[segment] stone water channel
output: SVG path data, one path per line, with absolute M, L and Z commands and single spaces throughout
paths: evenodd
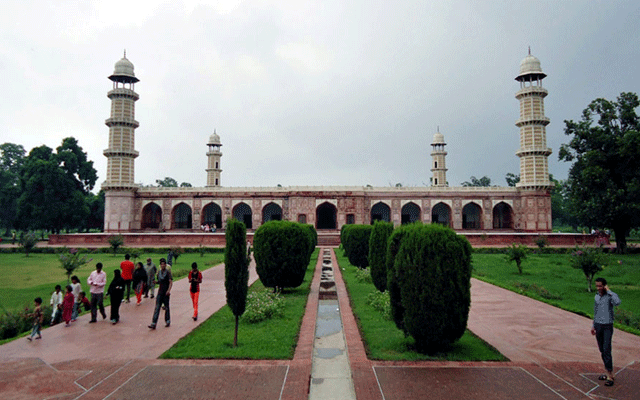
M 309 396 L 309 400 L 326 399 L 343 399 L 347 400 L 356 399 L 343 330 L 334 277 L 331 255 L 331 250 L 324 248 L 322 256 L 322 266 L 318 309 L 315 332 L 312 368 Z

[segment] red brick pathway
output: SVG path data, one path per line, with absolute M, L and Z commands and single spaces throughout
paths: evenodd
M 128 399 L 132 398 L 249 399 L 306 399 L 308 395 L 322 258 L 318 261 L 296 351 L 293 360 L 160 360 L 155 358 L 194 327 L 185 279 L 175 283 L 172 302 L 172 327 L 149 332 L 146 327 L 151 315 L 151 302 L 138 307 L 131 304 L 122 306 L 122 323 L 113 327 L 105 321 L 89 325 L 86 315 L 73 328 L 53 327 L 43 331 L 44 340 L 29 344 L 23 338 L 0 346 L 0 396 L 9 399 Z M 473 283 L 469 326 L 504 353 L 512 355 L 512 362 L 385 362 L 368 360 L 348 299 L 337 262 L 332 255 L 343 326 L 356 394 L 359 399 L 488 399 L 587 399 L 591 398 L 636 399 L 640 389 L 640 351 L 632 345 L 625 350 L 628 354 L 613 354 L 618 369 L 616 385 L 611 388 L 602 387 L 597 379 L 602 365 L 591 353 L 570 358 L 571 351 L 564 351 L 563 340 L 569 344 L 576 339 L 569 335 L 555 333 L 550 323 L 551 332 L 536 339 L 535 332 L 541 332 L 540 320 L 529 319 L 534 326 L 521 326 L 527 319 L 511 320 L 502 311 L 514 308 L 520 314 L 538 306 L 536 301 L 510 293 L 492 294 L 493 286 Z M 200 309 L 202 321 L 224 304 L 223 267 L 206 270 Z M 614 348 L 626 348 L 619 340 L 624 336 L 614 333 Z M 584 351 L 597 351 L 587 338 Z M 636 346 L 640 346 L 640 339 L 633 336 Z M 564 318 L 574 314 L 559 312 Z M 176 295 L 183 292 L 185 296 L 179 300 Z M 552 334 L 553 340 L 545 341 Z

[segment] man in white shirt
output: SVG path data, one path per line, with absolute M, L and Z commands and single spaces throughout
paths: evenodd
M 96 263 L 96 270 L 91 273 L 87 281 L 90 287 L 91 299 L 91 318 L 90 323 L 98 322 L 96 321 L 98 307 L 103 318 L 106 319 L 106 315 L 103 304 L 104 290 L 106 283 L 106 273 L 102 269 L 102 263 Z
M 62 316 L 62 308 L 63 294 L 61 291 L 61 286 L 56 284 L 55 290 L 52 294 L 50 301 L 50 305 L 52 306 L 51 325 L 57 324 L 60 320 Z

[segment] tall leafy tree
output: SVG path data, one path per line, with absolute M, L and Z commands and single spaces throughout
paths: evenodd
M 178 187 L 178 183 L 174 178 L 168 177 L 163 178 L 165 179 L 158 179 L 156 180 L 156 184 L 160 187 Z
M 8 234 L 9 230 L 15 227 L 17 212 L 17 200 L 20 194 L 20 175 L 26 152 L 22 145 L 10 143 L 5 143 L 0 146 L 0 226 L 6 229 Z
M 244 312 L 246 307 L 246 299 L 248 291 L 248 279 L 249 275 L 248 268 L 250 260 L 246 244 L 246 229 L 243 223 L 235 219 L 231 219 L 227 223 L 225 235 L 226 242 L 225 251 L 225 284 L 227 304 L 235 316 L 235 329 L 233 347 L 237 346 L 239 318 Z
M 466 181 L 462 183 L 463 188 L 464 187 L 487 187 L 491 186 L 491 179 L 486 176 L 484 176 L 480 178 L 476 178 L 475 176 L 471 176 L 470 181 Z
M 582 118 L 579 122 L 565 121 L 565 134 L 571 137 L 571 142 L 562 145 L 559 154 L 559 160 L 573 162 L 568 176 L 569 197 L 574 211 L 583 225 L 611 228 L 615 233 L 617 252 L 621 253 L 626 251 L 626 237 L 630 230 L 640 226 L 640 122 L 636 110 L 640 104 L 637 94 L 628 92 L 619 94 L 617 101 L 611 101 L 601 98 L 592 101 L 582 114 Z
M 17 201 L 19 225 L 24 228 L 42 228 L 58 232 L 63 229 L 84 227 L 89 214 L 89 209 L 86 199 L 89 192 L 93 187 L 98 177 L 92 161 L 88 161 L 85 153 L 74 138 L 65 138 L 55 154 L 51 148 L 44 145 L 31 150 L 25 160 L 20 179 L 22 191 Z

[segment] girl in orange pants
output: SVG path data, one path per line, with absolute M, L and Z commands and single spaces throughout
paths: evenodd
M 188 278 L 190 285 L 190 295 L 192 300 L 194 311 L 193 317 L 192 317 L 194 321 L 197 321 L 198 313 L 198 303 L 200 287 L 199 286 L 202 281 L 202 276 L 201 272 L 197 268 L 197 264 L 195 261 L 192 265 L 192 271 L 189 272 Z

